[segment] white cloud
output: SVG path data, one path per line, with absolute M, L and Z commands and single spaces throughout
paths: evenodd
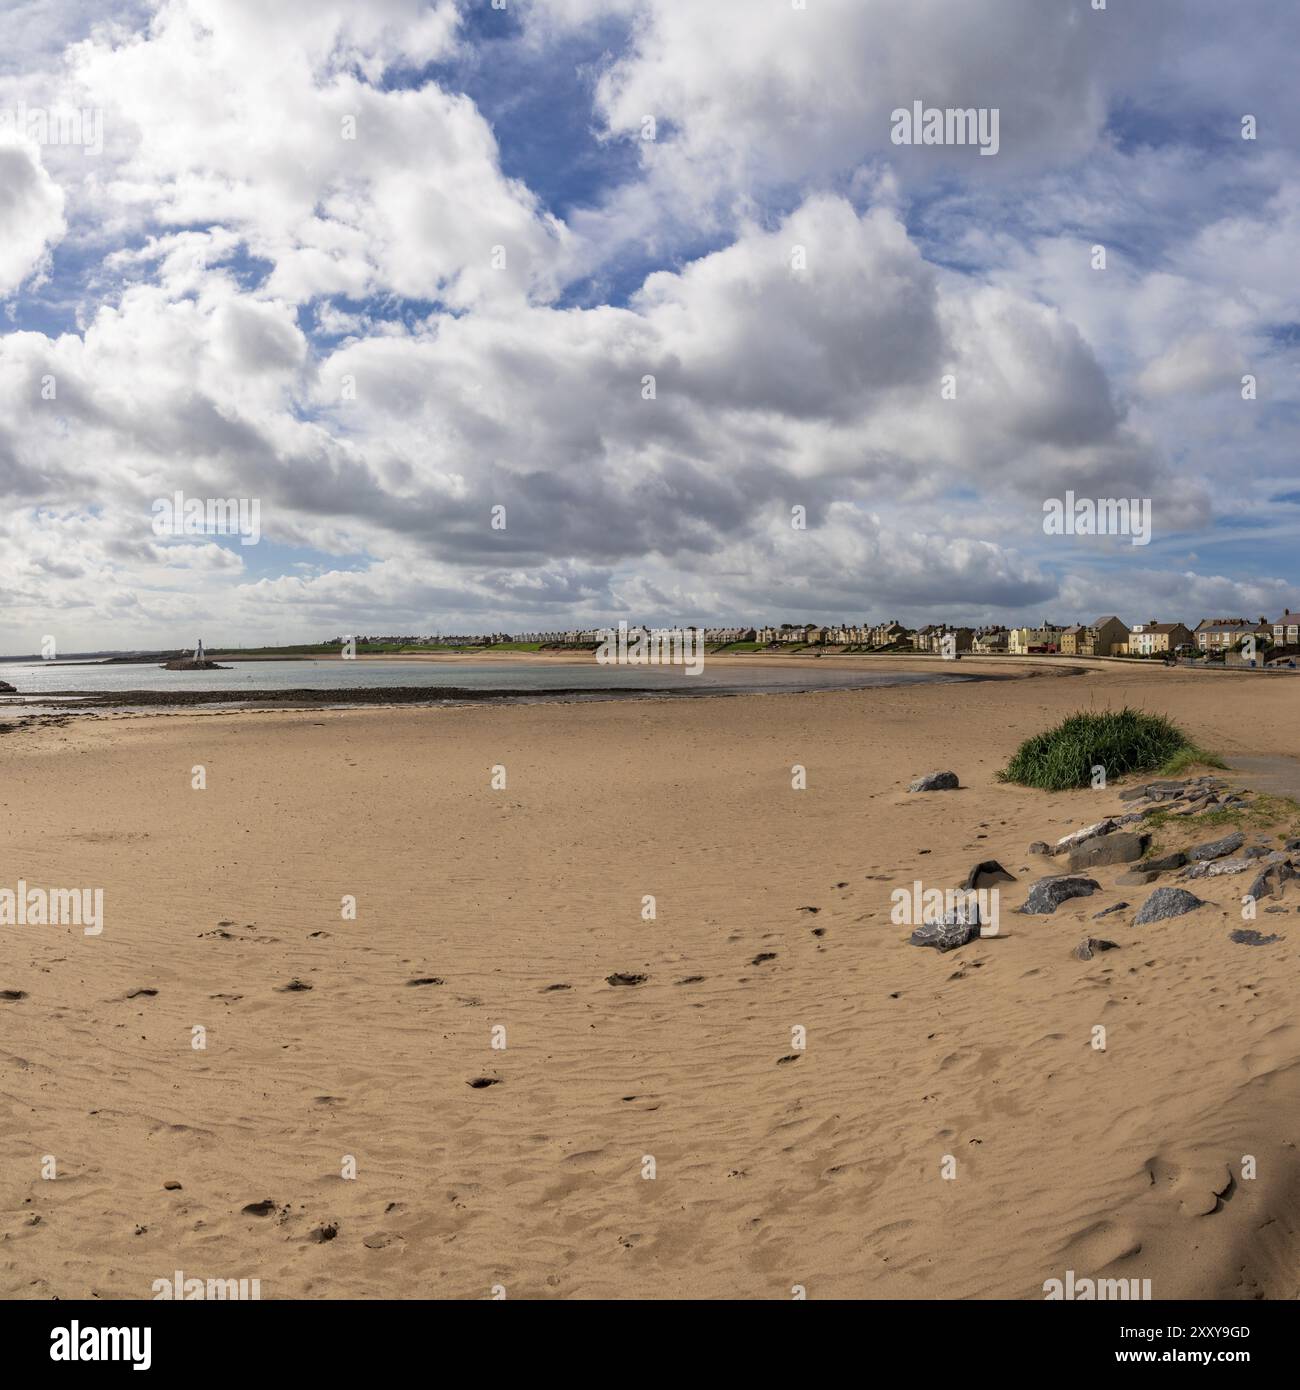
M 45 170 L 38 147 L 25 140 L 0 138 L 0 295 L 10 294 L 41 266 L 50 248 L 59 240 L 66 228 L 63 216 L 64 199 L 62 192 Z

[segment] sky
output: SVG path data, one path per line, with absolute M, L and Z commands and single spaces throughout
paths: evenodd
M 629 622 L 724 625 L 800 621 L 990 624 L 1272 616 L 1300 605 L 1300 274 L 1300 87 L 1291 74 L 1300 28 L 1288 0 L 722 0 L 0 0 L 0 654 L 61 651 L 319 640 L 346 633 L 531 632 Z M 998 145 L 897 143 L 895 112 L 917 104 L 997 112 Z M 1074 498 L 1149 505 L 1149 544 L 1128 535 L 1048 534 L 1044 507 Z M 258 535 L 172 533 L 161 499 L 256 503 Z

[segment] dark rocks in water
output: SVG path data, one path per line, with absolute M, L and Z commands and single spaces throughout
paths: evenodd
M 212 670 L 233 669 L 233 667 L 219 664 L 210 660 L 198 661 L 191 659 L 181 659 L 163 663 L 160 669 L 172 671 L 205 671 Z
M 1130 886 L 1142 886 L 1152 882 L 1158 877 L 1156 873 L 1143 869 L 1136 869 L 1119 876 L 1116 880 L 1117 885 Z
M 1156 889 L 1145 902 L 1134 919 L 1134 926 L 1165 920 L 1185 914 L 1205 905 L 1203 901 L 1186 890 L 1169 886 Z
M 1094 914 L 1094 920 L 1128 908 L 1130 904 L 1126 901 L 1121 901 Z
M 1232 853 L 1244 844 L 1245 836 L 1241 831 L 1234 831 L 1228 835 L 1192 848 L 1187 851 L 1188 859 L 1194 861 L 1205 861 L 1225 856 Z
M 942 922 L 922 924 L 910 936 L 910 945 L 933 947 L 942 953 L 958 948 L 979 936 L 980 928 L 978 923 L 956 920 L 958 914 L 947 914 Z
M 1238 944 L 1253 946 L 1260 946 L 1274 943 L 1282 939 L 1276 935 L 1270 935 L 1266 936 L 1255 930 L 1249 929 L 1238 929 L 1230 932 L 1230 940 Z
M 1009 872 L 997 860 L 985 860 L 975 865 L 968 874 L 963 886 L 966 891 L 990 887 L 999 883 L 1016 881 L 1015 875 Z
M 908 789 L 909 793 L 958 789 L 960 784 L 956 773 L 949 771 L 936 771 L 924 775 L 913 782 Z
M 1187 861 L 1184 853 L 1177 851 L 1144 861 L 1142 867 L 1154 873 L 1170 871 L 1184 866 Z
M 643 974 L 616 972 L 606 977 L 606 982 L 612 986 L 635 986 L 645 982 L 647 976 Z
M 1053 914 L 1062 903 L 1074 897 L 1091 895 L 1102 887 L 1096 880 L 1082 877 L 1054 876 L 1041 879 L 1031 885 L 1026 903 L 1017 911 L 1029 914 Z
M 1093 959 L 1095 955 L 1108 950 L 1118 949 L 1118 944 L 1104 939 L 1088 937 L 1075 947 L 1072 954 L 1079 960 L 1088 960 Z
M 1097 867 L 1132 862 L 1140 858 L 1150 842 L 1150 835 L 1128 831 L 1115 831 L 1086 840 L 1074 846 L 1069 853 L 1068 866 L 1071 872 Z
M 16 689 L 13 685 L 0 680 L 0 694 L 14 694 L 18 693 Z

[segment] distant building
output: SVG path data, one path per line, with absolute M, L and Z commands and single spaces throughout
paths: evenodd
M 1300 613 L 1293 612 L 1288 609 L 1282 614 L 1281 618 L 1271 625 L 1273 641 L 1276 646 L 1294 646 L 1300 644 Z
M 1007 652 L 1010 634 L 1006 629 L 998 628 L 976 633 L 972 641 L 972 651 L 977 654 L 995 654 Z
M 1207 624 L 1204 620 L 1193 633 L 1193 642 L 1201 652 L 1227 651 L 1233 648 L 1244 638 L 1251 635 L 1273 639 L 1273 626 L 1262 619 L 1256 625 L 1242 620 L 1220 620 Z
M 1170 652 L 1181 645 L 1193 645 L 1193 634 L 1183 623 L 1160 623 L 1152 620 L 1147 623 L 1136 625 L 1129 630 L 1128 654 L 1132 656 L 1149 656 Z
M 1078 654 L 1089 656 L 1110 656 L 1118 654 L 1119 649 L 1127 646 L 1129 631 L 1128 625 L 1114 615 L 1102 615 L 1085 629 L 1079 643 Z

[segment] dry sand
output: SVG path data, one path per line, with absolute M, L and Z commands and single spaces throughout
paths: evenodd
M 1140 929 L 1127 911 L 1092 923 L 1100 908 L 1148 891 L 1112 887 L 1120 868 L 1096 871 L 1106 891 L 1039 918 L 1009 913 L 1046 866 L 1025 851 L 1120 807 L 1115 790 L 1051 795 L 998 785 L 993 775 L 1019 740 L 1074 709 L 1131 703 L 1170 713 L 1224 755 L 1295 754 L 1297 684 L 1289 679 L 1098 666 L 1083 676 L 964 686 L 594 704 L 111 717 L 15 731 L 0 737 L 0 885 L 103 886 L 106 929 L 0 926 L 0 1007 L 0 1293 L 9 1297 L 146 1297 L 164 1276 L 258 1277 L 266 1297 L 513 1297 L 792 1297 L 1041 1297 L 1043 1281 L 1066 1273 L 1151 1278 L 1155 1297 L 1297 1297 L 1300 891 L 1255 925 L 1284 939 L 1261 949 L 1231 944 L 1242 877 L 1192 885 L 1215 906 Z M 890 892 L 915 880 L 947 888 L 984 857 L 1010 867 L 1000 934 L 945 956 L 912 947 L 890 919 Z M 963 791 L 907 796 L 909 778 L 940 766 L 961 774 Z M 1082 963 L 1070 951 L 1089 932 L 1121 948 Z M 647 976 L 635 987 L 605 983 L 616 971 Z M 791 790 L 792 765 L 807 767 L 807 790 Z

